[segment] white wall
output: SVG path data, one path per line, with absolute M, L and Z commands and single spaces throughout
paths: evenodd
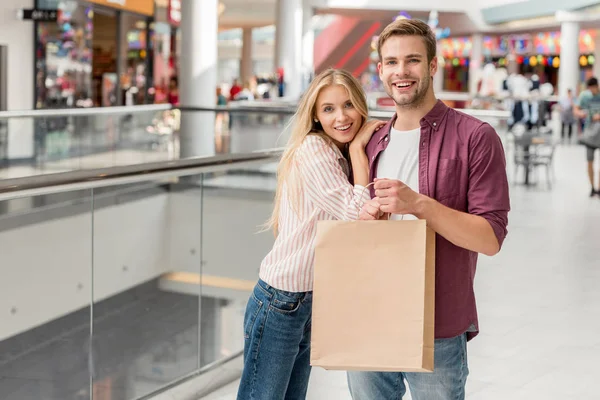
M 260 262 L 274 244 L 272 232 L 257 233 L 259 225 L 266 220 L 272 210 L 272 201 L 228 196 L 202 195 L 200 189 L 162 194 L 139 200 L 99 209 L 94 213 L 93 232 L 91 213 L 62 218 L 0 232 L 0 321 L 0 341 L 90 305 L 93 290 L 94 301 L 99 301 L 169 272 L 185 272 L 252 281 L 257 279 Z M 200 267 L 201 227 L 205 230 L 203 238 L 204 265 Z M 222 296 L 224 292 L 216 287 L 215 291 L 205 290 L 204 294 Z M 248 293 L 241 293 L 244 301 Z M 94 246 L 92 255 L 92 232 Z M 92 257 L 94 262 L 92 275 Z
M 92 289 L 92 222 L 91 213 L 87 213 L 0 232 L 0 267 L 2 271 L 0 282 L 0 341 L 90 305 Z M 94 245 L 94 272 L 93 281 L 94 299 L 98 301 L 168 272 L 169 232 L 169 197 L 165 194 L 137 201 L 100 209 L 94 215 L 93 241 Z
M 34 100 L 34 34 L 33 21 L 21 21 L 16 18 L 16 10 L 20 8 L 33 8 L 34 0 L 2 0 L 0 7 L 0 44 L 8 46 L 8 93 L 7 97 L 9 110 L 17 110 L 32 109 Z M 10 119 L 9 124 L 9 143 L 8 154 L 9 158 L 27 158 L 33 156 L 33 121 L 29 119 Z

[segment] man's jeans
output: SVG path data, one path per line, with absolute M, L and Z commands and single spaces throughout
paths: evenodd
M 465 396 L 465 386 L 468 373 L 466 342 L 466 334 L 448 339 L 436 339 L 434 346 L 434 373 L 369 372 L 348 372 L 348 381 L 353 400 L 397 400 L 402 399 L 406 391 L 405 381 L 408 383 L 413 400 L 463 400 Z
M 249 300 L 246 310 L 244 321 L 245 344 L 244 349 L 244 367 L 237 398 L 239 400 L 253 400 L 263 399 L 268 400 L 281 399 L 292 400 L 305 399 L 310 375 L 310 341 L 312 302 L 312 292 L 296 293 L 280 291 L 259 280 Z

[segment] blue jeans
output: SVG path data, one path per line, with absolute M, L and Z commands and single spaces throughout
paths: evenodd
M 436 339 L 434 346 L 434 373 L 371 372 L 348 372 L 348 381 L 353 400 L 373 400 L 377 399 L 394 400 L 401 400 L 406 392 L 405 379 L 409 386 L 413 400 L 463 400 L 465 396 L 465 387 L 468 371 L 466 343 L 467 342 L 466 333 L 456 337 L 447 339 Z
M 251 295 L 245 312 L 244 325 L 245 344 L 244 349 L 244 365 L 237 400 L 254 400 L 305 399 L 310 375 L 310 342 L 312 303 L 312 292 L 294 293 L 278 290 L 259 280 Z

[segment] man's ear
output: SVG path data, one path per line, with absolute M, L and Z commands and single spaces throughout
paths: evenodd
M 431 60 L 430 67 L 430 74 L 432 78 L 436 75 L 438 68 L 438 57 L 436 56 Z

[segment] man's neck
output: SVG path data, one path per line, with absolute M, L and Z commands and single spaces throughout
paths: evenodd
M 412 108 L 396 106 L 396 111 L 397 117 L 393 127 L 397 130 L 402 131 L 407 131 L 419 128 L 421 119 L 431 111 L 437 102 L 436 96 L 432 93 L 427 96 L 422 104 L 416 107 Z

